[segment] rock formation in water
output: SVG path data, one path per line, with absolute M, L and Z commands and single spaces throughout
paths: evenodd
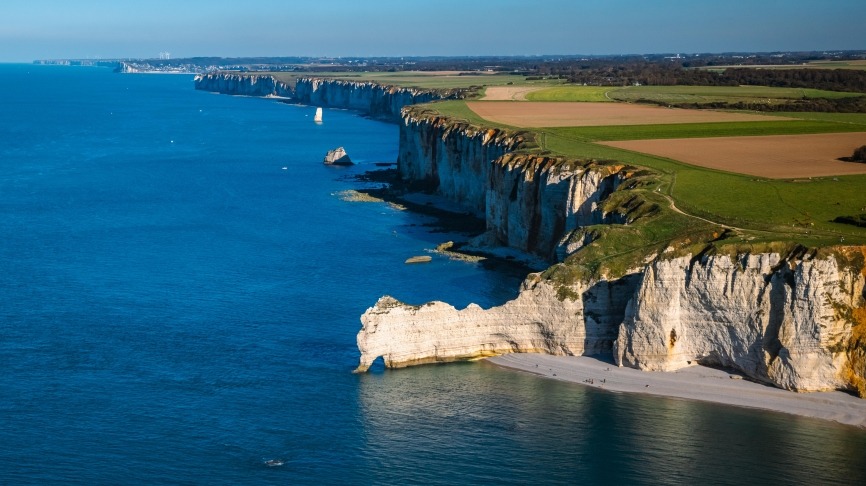
M 335 165 L 346 166 L 353 165 L 353 163 L 343 147 L 339 147 L 328 151 L 324 158 L 323 163 L 326 165 Z

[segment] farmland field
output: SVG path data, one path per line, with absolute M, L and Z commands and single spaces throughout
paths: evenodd
M 744 245 L 783 241 L 796 241 L 807 246 L 837 245 L 843 236 L 845 243 L 866 242 L 866 229 L 833 222 L 836 217 L 863 213 L 866 209 L 866 166 L 857 166 L 859 174 L 808 178 L 790 169 L 786 179 L 776 179 L 738 173 L 693 164 L 684 156 L 676 155 L 677 159 L 627 150 L 597 143 L 601 141 L 661 139 L 662 145 L 681 138 L 732 137 L 752 138 L 773 135 L 800 135 L 866 132 L 866 113 L 768 113 L 685 110 L 626 103 L 568 103 L 521 101 L 497 102 L 452 100 L 430 104 L 429 108 L 445 116 L 483 126 L 518 129 L 524 127 L 535 133 L 538 146 L 532 145 L 528 150 L 580 159 L 614 160 L 622 163 L 650 168 L 658 174 L 657 185 L 652 189 L 653 195 L 670 197 L 679 209 L 691 214 L 743 229 L 742 240 Z M 826 148 L 833 153 L 829 162 L 846 168 L 855 165 L 831 160 L 849 154 L 854 150 L 850 144 Z M 569 91 L 572 87 L 560 87 L 528 91 L 526 97 Z M 659 222 L 644 230 L 657 236 L 671 229 L 666 227 L 670 222 Z M 730 94 L 763 94 L 761 89 L 748 91 L 729 89 Z M 506 112 L 507 117 L 491 117 L 490 108 Z M 681 116 L 685 113 L 701 117 L 677 121 L 672 115 Z M 866 144 L 866 134 L 850 135 L 858 138 L 856 146 Z M 697 148 L 692 152 L 708 156 L 714 149 Z M 574 87 L 573 93 L 590 93 L 583 87 Z M 587 116 L 586 109 L 601 110 Z M 574 110 L 582 112 L 583 117 L 574 117 Z M 636 120 L 632 117 L 639 112 L 644 114 Z M 777 162 L 779 168 L 785 168 L 785 162 Z M 556 109 L 565 110 L 557 116 Z M 666 205 L 663 198 L 657 204 Z M 753 153 L 748 157 L 764 156 Z
M 866 113 L 830 113 L 808 112 L 777 112 L 772 115 L 789 118 L 797 118 L 805 120 L 817 120 L 866 126 Z
M 536 90 L 526 95 L 526 99 L 530 101 L 551 101 L 574 102 L 608 102 L 614 101 L 605 94 L 620 88 L 610 87 L 584 86 L 561 86 Z
M 621 101 L 636 101 L 640 99 L 649 100 L 657 102 L 678 103 L 740 102 L 776 104 L 796 99 L 807 99 L 822 98 L 833 99 L 863 96 L 863 93 L 851 93 L 811 89 L 769 87 L 761 86 L 633 86 L 611 90 L 608 94 L 611 98 Z
M 832 99 L 863 96 L 863 93 L 850 93 L 811 89 L 767 87 L 763 86 L 639 86 L 617 87 L 564 85 L 533 91 L 525 97 L 531 101 L 561 101 L 566 102 L 583 101 L 626 101 L 649 100 L 662 103 L 698 103 L 721 102 L 733 103 L 739 102 L 776 104 L 793 100 L 821 98 Z
M 490 86 L 485 90 L 485 94 L 481 99 L 489 101 L 525 101 L 531 92 L 546 88 L 534 86 Z
M 858 147 L 866 144 L 866 132 L 829 134 L 699 138 L 605 142 L 605 145 L 664 157 L 702 167 L 763 177 L 785 179 L 843 175 L 866 174 L 866 164 L 840 161 L 839 157 L 847 157 Z
M 612 103 L 528 102 L 518 103 L 492 101 L 488 102 L 467 102 L 468 107 L 482 118 L 507 125 L 526 127 L 547 127 L 662 124 L 749 121 L 760 121 L 765 120 L 780 121 L 779 117 L 741 113 L 700 110 L 672 109 L 644 105 Z
M 667 158 L 629 151 L 609 146 L 550 135 L 546 137 L 547 148 L 553 152 L 570 157 L 609 160 L 650 168 L 663 175 L 659 189 L 672 197 L 678 206 L 686 212 L 735 226 L 773 232 L 776 236 L 767 235 L 770 239 L 787 238 L 786 231 L 794 232 L 803 244 L 831 244 L 843 234 L 849 240 L 856 236 L 866 243 L 866 229 L 831 222 L 835 217 L 862 213 L 866 204 L 866 175 L 852 175 L 833 178 L 815 178 L 793 182 L 789 180 L 756 178 L 752 176 L 720 171 L 683 163 Z M 803 228 L 809 228 L 808 240 L 803 234 Z
M 776 118 L 775 120 L 734 122 L 685 123 L 643 125 L 620 125 L 573 127 L 559 127 L 543 128 L 544 132 L 568 138 L 596 141 L 637 140 L 715 137 L 784 135 L 851 132 L 866 131 L 866 124 L 842 123 L 818 120 Z

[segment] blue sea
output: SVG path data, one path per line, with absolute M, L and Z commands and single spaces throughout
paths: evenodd
M 403 261 L 455 236 L 439 232 L 429 218 L 379 203 L 346 202 L 338 193 L 367 186 L 354 177 L 397 157 L 398 128 L 348 111 L 326 110 L 321 126 L 311 122 L 315 108 L 194 91 L 191 75 L 120 75 L 103 68 L 0 65 L 0 470 L 0 484 L 764 484 L 866 484 L 866 431 L 811 419 L 689 401 L 609 393 L 502 369 L 485 362 L 351 373 L 359 358 L 355 340 L 361 314 L 385 293 L 414 304 L 432 300 L 491 306 L 515 297 L 522 274 L 438 257 L 427 265 L 405 265 Z M 343 145 L 358 165 L 351 168 L 325 167 L 321 162 L 326 150 Z

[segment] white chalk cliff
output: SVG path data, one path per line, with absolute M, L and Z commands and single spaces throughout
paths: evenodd
M 534 273 L 525 281 L 518 297 L 500 306 L 485 310 L 473 304 L 462 310 L 442 302 L 433 302 L 418 306 L 407 305 L 387 296 L 383 297 L 361 317 L 362 329 L 356 338 L 361 355 L 358 371 L 366 371 L 378 357 L 382 357 L 387 367 L 396 368 L 426 363 L 465 360 L 516 352 L 541 352 L 556 355 L 596 354 L 608 351 L 617 334 L 606 317 L 611 312 L 623 312 L 625 306 L 624 293 L 605 284 L 595 288 L 582 286 L 572 289 L 579 298 L 557 298 L 557 289 Z
M 235 72 L 216 72 L 197 75 L 194 80 L 196 89 L 234 95 L 269 97 L 282 97 L 296 102 L 310 105 L 357 110 L 370 116 L 395 122 L 400 119 L 402 108 L 409 105 L 447 98 L 457 98 L 463 96 L 463 90 L 440 90 L 420 89 L 381 85 L 377 83 L 306 77 L 297 78 L 293 83 L 282 81 L 273 75 Z
M 711 257 L 692 263 L 689 258 L 657 261 L 647 266 L 636 294 L 630 302 L 614 348 L 614 356 L 619 364 L 647 370 L 671 371 L 696 363 L 717 365 L 736 369 L 755 379 L 788 389 L 808 391 L 844 388 L 847 384 L 846 369 L 849 365 L 845 350 L 853 332 L 850 310 L 863 306 L 864 279 L 857 271 L 840 269 L 834 258 L 781 260 L 778 254 L 742 255 L 737 259 L 726 256 Z

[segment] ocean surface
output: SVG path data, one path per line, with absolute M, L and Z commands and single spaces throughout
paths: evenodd
M 384 293 L 415 304 L 435 299 L 457 304 L 497 305 L 515 296 L 521 275 L 435 256 L 429 265 L 403 265 L 403 261 L 453 237 L 427 225 L 431 219 L 379 203 L 346 202 L 338 193 L 365 186 L 352 177 L 396 159 L 398 127 L 339 110 L 325 110 L 323 125 L 312 123 L 315 108 L 194 91 L 191 75 L 121 75 L 102 68 L 0 65 L 0 476 L 0 484 L 490 484 L 866 484 L 866 431 L 811 419 L 688 401 L 608 393 L 502 369 L 484 362 L 353 373 L 358 357 L 355 341 L 360 315 Z M 326 150 L 342 145 L 359 164 L 351 168 L 325 167 L 321 162 Z

